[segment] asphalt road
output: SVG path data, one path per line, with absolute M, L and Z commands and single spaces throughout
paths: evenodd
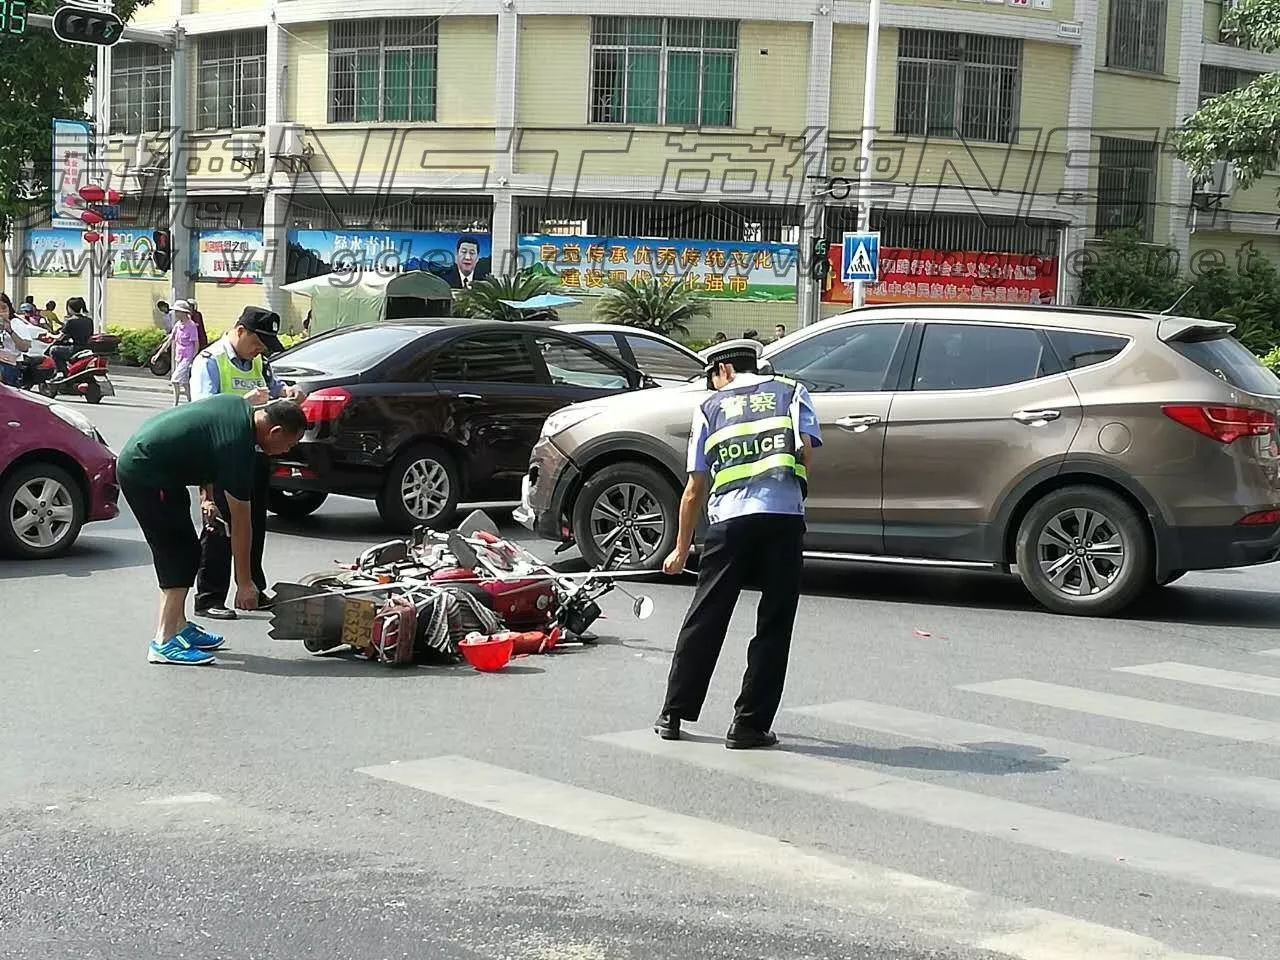
M 1280 949 L 1280 657 L 1280 600 L 1274 568 L 1190 576 L 1119 621 L 1065 619 L 1041 612 L 1016 584 L 996 577 L 816 565 L 808 569 L 779 733 L 786 749 L 744 756 L 721 748 L 752 622 L 748 604 L 736 619 L 697 741 L 662 745 L 649 733 L 690 582 L 652 584 L 658 612 L 645 623 L 630 618 L 626 598 L 608 598 L 601 645 L 523 660 L 501 675 L 447 667 L 395 672 L 364 663 L 308 656 L 300 645 L 270 641 L 260 614 L 231 625 L 218 667 L 196 670 L 146 664 L 154 601 L 149 555 L 130 517 L 86 528 L 72 556 L 37 566 L 0 562 L 0 953 L 5 958 L 513 958 L 533 960 L 1021 957 L 1027 960 L 1185 960 L 1199 956 L 1274 960 Z M 305 526 L 272 522 L 267 573 L 290 580 L 383 538 L 371 504 L 333 499 Z M 126 391 L 88 412 L 116 448 L 161 399 Z

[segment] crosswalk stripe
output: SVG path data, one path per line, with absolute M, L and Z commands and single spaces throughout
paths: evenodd
M 1115 778 L 1171 792 L 1280 811 L 1280 781 L 1256 776 L 1233 775 L 1216 769 L 965 721 L 867 701 L 849 700 L 791 709 L 787 712 L 892 735 L 1027 762 L 1048 762 L 1057 757 L 1070 762 L 1065 771 Z
M 364 768 L 358 772 L 506 816 L 682 865 L 712 872 L 761 889 L 785 888 L 848 913 L 874 919 L 900 918 L 921 934 L 950 943 L 999 952 L 1019 960 L 1058 960 L 1088 956 L 1092 960 L 1211 960 L 1215 958 L 1178 952 L 1151 938 L 1015 903 L 982 893 L 820 851 L 803 849 L 775 838 L 457 756 L 443 757 Z
M 1260 742 L 1280 739 L 1280 722 L 1235 715 L 1025 679 L 1006 679 L 958 686 L 957 689 L 1143 724 L 1245 742 Z
M 790 751 L 760 752 L 727 751 L 719 741 L 702 740 L 662 741 L 647 730 L 597 736 L 595 740 L 780 787 L 1010 842 L 1114 865 L 1119 861 L 1126 867 L 1242 894 L 1280 898 L 1280 860 L 1046 809 L 1006 799 L 882 773 L 846 762 L 835 762 Z
M 1165 679 L 1203 686 L 1267 696 L 1280 696 L 1280 678 L 1170 661 L 1113 668 L 1114 671 Z

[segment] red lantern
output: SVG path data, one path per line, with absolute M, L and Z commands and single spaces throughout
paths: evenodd
M 95 231 L 87 231 L 83 234 L 83 238 L 86 243 L 95 244 L 103 239 L 101 234 Z
M 80 218 L 86 225 L 95 226 L 105 222 L 103 217 L 98 214 L 91 211 L 85 211 L 80 213 Z
M 121 195 L 118 191 L 106 189 L 99 185 L 86 185 L 78 190 L 79 196 L 84 200 L 91 203 L 99 203 L 118 204 L 121 199 Z

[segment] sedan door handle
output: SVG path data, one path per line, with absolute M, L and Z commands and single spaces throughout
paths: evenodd
M 1048 409 L 1042 410 L 1025 410 L 1017 411 L 1012 415 L 1015 420 L 1026 425 L 1039 426 L 1059 418 L 1061 414 L 1060 410 Z
M 866 431 L 872 426 L 881 422 L 881 417 L 874 415 L 863 415 L 859 416 L 852 415 L 839 418 L 835 421 L 836 425 L 842 428 L 850 430 L 856 433 L 861 433 Z
M 458 393 L 458 399 L 469 402 L 476 402 L 484 399 L 481 395 L 470 393 Z

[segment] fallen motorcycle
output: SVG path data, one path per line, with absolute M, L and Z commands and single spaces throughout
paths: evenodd
M 388 541 L 365 550 L 352 564 L 304 577 L 300 582 L 275 584 L 270 637 L 302 641 L 310 652 L 320 654 L 346 649 L 390 666 L 408 666 L 420 660 L 470 658 L 480 639 L 510 640 L 509 653 L 547 652 L 562 642 L 591 643 L 590 627 L 602 615 L 598 600 L 616 588 L 626 593 L 617 581 L 638 574 L 595 571 L 579 574 L 560 573 L 519 545 L 500 536 L 490 518 L 476 510 L 458 529 L 441 534 L 420 526 L 410 538 Z M 650 598 L 632 594 L 634 615 L 644 620 L 653 612 Z

